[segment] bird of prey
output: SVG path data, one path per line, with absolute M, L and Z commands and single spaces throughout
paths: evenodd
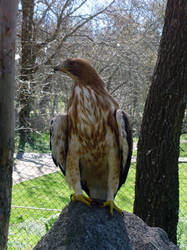
M 91 64 L 85 60 L 80 58 L 72 58 L 66 60 L 61 64 L 54 68 L 55 71 L 60 71 L 72 78 L 74 83 L 71 95 L 68 102 L 67 112 L 57 116 L 51 121 L 50 136 L 50 144 L 54 163 L 59 166 L 66 178 L 66 182 L 73 188 L 74 192 L 72 196 L 72 201 L 80 201 L 91 207 L 92 200 L 103 200 L 102 207 L 109 207 L 110 214 L 113 214 L 113 210 L 117 210 L 120 214 L 123 211 L 114 203 L 114 199 L 121 186 L 125 181 L 127 176 L 130 164 L 132 152 L 132 136 L 128 118 L 124 111 L 120 110 L 118 104 L 105 88 L 105 84 Z M 83 189 L 88 195 L 88 197 L 82 193 Z

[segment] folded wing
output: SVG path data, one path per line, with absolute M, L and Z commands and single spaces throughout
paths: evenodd
M 119 190 L 121 186 L 126 180 L 130 165 L 131 160 L 133 143 L 132 142 L 132 133 L 129 122 L 128 118 L 124 111 L 123 111 L 119 109 L 116 112 L 116 119 L 118 127 L 119 134 L 119 138 L 120 156 L 121 160 L 120 173 L 120 177 L 118 190 Z
M 67 122 L 67 114 L 60 114 L 62 115 L 58 115 L 51 121 L 50 134 L 50 148 L 52 152 L 52 157 L 54 162 L 57 167 L 58 165 L 65 176 L 65 164 L 67 152 L 68 142 L 67 136 L 68 134 L 67 127 L 68 129 Z

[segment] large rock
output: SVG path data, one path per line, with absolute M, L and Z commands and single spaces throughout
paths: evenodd
M 42 239 L 37 244 L 34 249 L 37 250 L 41 249 L 44 250 L 62 250 L 66 249 L 73 250 L 105 250 L 103 249 L 112 250 L 135 250 L 133 249 L 142 250 L 172 250 L 179 248 L 170 242 L 165 231 L 157 227 L 149 227 L 138 217 L 133 214 L 125 212 L 121 215 L 116 212 L 115 211 L 113 216 L 109 215 L 107 208 L 101 208 L 96 205 L 94 205 L 90 208 L 79 202 L 71 202 L 61 213 L 54 225 Z

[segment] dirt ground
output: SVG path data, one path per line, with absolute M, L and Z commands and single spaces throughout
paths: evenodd
M 55 166 L 53 162 L 50 154 L 38 154 L 30 153 L 26 153 L 22 155 L 21 154 L 17 155 L 14 161 L 13 174 L 13 184 L 17 184 L 17 183 L 25 181 L 29 179 L 31 179 L 54 172 L 59 171 L 59 168 Z

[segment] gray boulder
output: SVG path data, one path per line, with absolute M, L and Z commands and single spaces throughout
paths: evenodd
M 42 238 L 35 247 L 34 250 L 77 250 L 136 250 L 169 250 L 180 249 L 171 242 L 170 242 L 165 231 L 157 227 L 149 227 L 138 217 L 133 214 L 125 212 L 121 215 L 116 212 L 115 211 L 113 216 L 109 215 L 107 208 L 101 208 L 97 205 L 94 205 L 90 208 L 79 202 L 72 202 L 63 209 L 59 217 L 47 234 L 42 237 Z

